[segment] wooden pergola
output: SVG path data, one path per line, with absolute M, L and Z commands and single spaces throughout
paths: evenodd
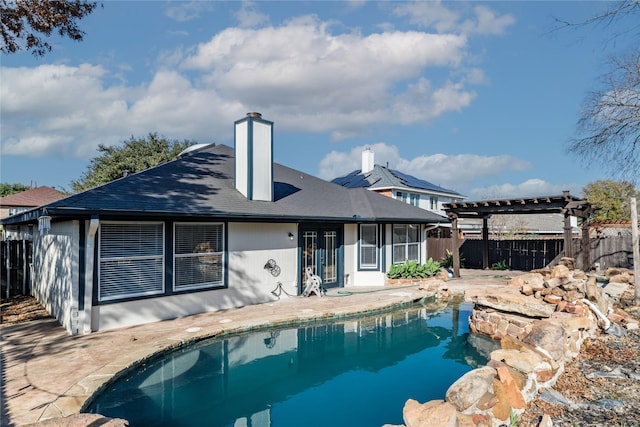
M 453 255 L 453 268 L 455 277 L 459 277 L 460 259 L 459 247 L 461 243 L 458 230 L 458 218 L 482 218 L 483 222 L 482 230 L 483 250 L 483 268 L 488 270 L 488 220 L 492 215 L 507 214 L 533 214 L 562 213 L 564 217 L 564 253 L 566 257 L 573 257 L 571 216 L 582 218 L 582 239 L 583 243 L 582 260 L 583 265 L 587 266 L 590 260 L 589 247 L 589 234 L 587 218 L 592 211 L 592 207 L 587 201 L 571 195 L 569 191 L 564 191 L 562 195 L 541 197 L 455 202 L 443 205 L 448 217 L 452 220 L 452 236 L 454 244 Z

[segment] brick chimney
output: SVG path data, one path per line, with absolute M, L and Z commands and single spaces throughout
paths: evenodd
M 273 201 L 273 122 L 262 119 L 261 113 L 250 112 L 243 118 L 234 122 L 235 162 L 235 188 L 250 200 L 265 201 Z

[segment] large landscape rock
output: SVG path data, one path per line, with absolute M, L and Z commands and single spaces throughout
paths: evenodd
M 565 330 L 562 326 L 554 322 L 544 321 L 540 321 L 535 323 L 531 331 L 523 340 L 523 342 L 530 345 L 535 348 L 542 348 L 556 361 L 560 361 L 564 357 L 566 337 Z
M 496 376 L 496 369 L 485 366 L 468 372 L 451 385 L 446 394 L 446 401 L 450 403 L 459 411 L 464 411 L 473 405 L 484 395 Z
M 513 288 L 506 289 L 498 295 L 493 294 L 481 291 L 467 295 L 467 299 L 477 305 L 488 307 L 498 310 L 511 313 L 516 313 L 535 318 L 545 318 L 550 317 L 555 310 L 555 305 L 545 303 L 538 299 L 533 297 L 521 294 L 519 290 Z
M 445 401 L 441 400 L 433 400 L 422 404 L 410 398 L 405 404 L 403 411 L 403 417 L 406 427 L 431 427 L 435 426 L 448 427 L 457 427 L 457 411 L 452 405 Z

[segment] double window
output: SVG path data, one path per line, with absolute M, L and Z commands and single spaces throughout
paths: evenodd
M 377 270 L 379 265 L 379 242 L 378 224 L 361 224 L 360 229 L 359 250 L 359 267 L 362 269 L 373 269 Z
M 410 260 L 420 261 L 420 227 L 416 224 L 395 224 L 393 227 L 393 263 L 398 264 Z
M 396 191 L 395 197 L 396 199 L 414 206 L 419 206 L 420 202 L 420 194 L 415 193 L 411 193 L 400 191 Z
M 99 231 L 98 301 L 102 302 L 165 294 L 165 228 L 163 222 L 102 222 Z M 173 263 L 173 292 L 185 291 L 197 289 L 223 287 L 225 282 L 224 223 L 175 223 L 173 233 L 174 238 Z

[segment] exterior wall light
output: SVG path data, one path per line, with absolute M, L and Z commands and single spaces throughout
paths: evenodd
M 51 217 L 45 214 L 45 215 L 38 217 L 38 228 L 40 236 L 48 234 L 49 231 L 51 227 Z
M 289 238 L 292 242 L 294 239 L 294 234 L 291 232 L 289 232 L 288 235 Z

